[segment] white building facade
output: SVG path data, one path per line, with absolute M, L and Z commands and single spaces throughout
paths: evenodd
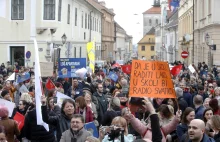
M 53 60 L 55 63 L 58 56 L 57 49 L 61 48 L 60 54 L 60 58 L 87 58 L 86 43 L 92 40 L 96 42 L 97 54 L 101 48 L 101 19 L 102 13 L 96 9 L 91 5 L 84 0 L 0 0 L 0 53 L 6 53 L 0 57 L 0 61 L 5 63 L 8 61 L 12 64 L 17 61 L 21 66 L 28 66 L 32 67 L 34 63 L 34 49 L 33 38 L 37 39 L 39 50 L 40 62 L 49 62 Z M 65 34 L 67 38 L 65 45 L 63 45 L 61 37 Z M 24 56 L 27 51 L 31 51 L 31 57 L 28 59 Z

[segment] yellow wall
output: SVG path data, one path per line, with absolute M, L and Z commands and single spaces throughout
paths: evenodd
M 151 56 L 155 56 L 156 54 L 155 47 L 156 49 L 155 44 L 155 35 L 145 35 L 145 36 L 138 44 L 138 58 L 141 59 L 142 59 L 143 55 L 144 56 L 146 60 L 151 60 Z M 145 46 L 145 51 L 142 51 L 142 46 Z M 154 46 L 154 51 L 151 51 L 151 46 Z M 149 40 L 150 37 L 150 42 Z

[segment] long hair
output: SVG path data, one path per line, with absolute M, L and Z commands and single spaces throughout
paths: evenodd
M 187 119 L 187 117 L 192 111 L 196 111 L 192 108 L 190 107 L 187 107 L 183 113 L 183 115 L 181 123 L 184 124 L 188 124 L 189 123 Z
M 218 115 L 214 115 L 211 117 L 211 121 L 213 125 L 213 126 L 216 130 L 220 131 L 220 116 Z
M 117 117 L 116 117 L 113 119 L 111 124 L 114 125 L 121 125 L 124 129 L 124 134 L 127 135 L 128 135 L 128 127 L 126 119 L 120 116 L 119 116 Z
M 82 96 L 80 96 L 76 98 L 75 102 L 79 103 L 79 108 L 83 109 L 87 106 L 86 103 L 85 98 Z
M 210 108 L 208 108 L 204 110 L 203 117 L 203 121 L 206 123 L 208 121 L 205 117 L 206 112 L 211 110 L 213 113 L 214 114 L 213 110 Z

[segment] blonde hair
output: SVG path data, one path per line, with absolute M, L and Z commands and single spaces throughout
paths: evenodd
M 220 129 L 220 116 L 218 115 L 214 115 L 211 117 L 211 121 L 212 123 L 214 128 L 219 131 Z
M 112 125 L 121 125 L 124 129 L 125 132 L 123 133 L 126 135 L 128 135 L 128 127 L 126 119 L 120 116 L 116 117 L 112 120 L 111 126 Z
M 34 102 L 32 100 L 32 96 L 31 98 L 30 94 L 26 93 L 22 93 L 21 98 L 20 96 L 20 100 L 24 100 L 29 103 L 30 103 Z

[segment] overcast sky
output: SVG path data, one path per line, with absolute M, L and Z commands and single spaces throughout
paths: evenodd
M 155 0 L 104 0 L 106 3 L 106 7 L 108 8 L 112 8 L 114 9 L 114 13 L 116 14 L 114 19 L 117 22 L 126 30 L 127 34 L 132 35 L 133 37 L 133 43 L 135 44 L 140 41 L 140 40 L 143 36 L 143 17 L 142 13 L 148 9 L 153 5 L 153 1 Z M 138 14 L 139 15 L 134 15 L 134 14 Z M 101 1 L 103 0 L 98 0 Z M 140 24 L 137 24 L 138 23 Z

